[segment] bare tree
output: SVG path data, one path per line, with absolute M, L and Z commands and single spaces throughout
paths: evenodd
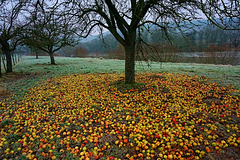
M 238 54 L 238 49 L 236 48 L 231 47 L 227 46 L 219 46 L 212 44 L 208 44 L 210 45 L 206 47 L 204 52 L 203 53 L 200 58 L 201 62 L 205 63 L 214 64 L 219 64 L 228 65 L 226 64 L 234 65 L 238 64 L 239 59 Z
M 58 7 L 58 1 L 52 1 L 52 3 L 49 2 L 47 3 L 43 0 L 41 2 L 38 0 L 35 4 L 35 10 L 32 14 L 30 18 L 33 22 L 30 24 L 25 32 L 23 43 L 34 48 L 41 50 L 49 54 L 51 62 L 51 64 L 55 64 L 54 55 L 54 53 L 63 47 L 69 45 L 74 45 L 75 43 L 73 28 L 69 25 L 69 21 L 70 21 L 69 17 L 60 15 L 60 11 Z
M 67 14 L 71 13 L 71 15 L 75 16 L 76 20 L 79 24 L 80 31 L 79 35 L 83 37 L 87 37 L 91 32 L 95 32 L 97 28 L 101 32 L 105 30 L 109 30 L 118 41 L 124 46 L 125 52 L 125 83 L 135 83 L 135 66 L 136 46 L 138 34 L 137 30 L 141 29 L 148 28 L 148 25 L 153 25 L 157 26 L 161 28 L 165 31 L 174 24 L 177 28 L 177 26 L 185 25 L 184 21 L 186 20 L 191 21 L 194 17 L 193 13 L 196 8 L 194 1 L 176 1 L 168 0 L 164 1 L 156 0 L 118 0 L 114 1 L 108 0 L 100 0 L 90 1 L 84 0 L 78 1 L 70 0 L 65 3 L 65 8 Z
M 219 0 L 221 1 L 215 0 L 199 0 L 199 4 L 198 2 L 197 5 L 198 7 L 207 18 L 212 23 L 220 28 L 224 30 L 240 30 L 240 23 L 239 19 L 240 15 L 240 5 L 239 0 Z
M 6 72 L 12 72 L 12 61 L 11 52 L 17 48 L 15 47 L 19 44 L 20 40 L 20 39 L 19 35 L 28 22 L 24 20 L 24 16 L 22 16 L 24 11 L 24 8 L 27 7 L 27 0 L 4 0 L 6 1 L 1 1 L 0 6 L 1 4 L 0 11 L 0 42 L 2 46 L 2 51 L 6 56 L 7 64 L 7 68 Z
M 237 29 L 240 25 L 232 25 L 231 27 L 227 26 L 227 21 L 235 22 L 235 17 L 239 17 L 239 0 L 226 0 L 222 1 L 204 0 L 179 0 L 175 1 L 171 0 L 165 0 L 163 1 L 157 0 L 96 0 L 92 1 L 84 0 L 79 1 L 73 0 L 69 0 L 64 2 L 66 13 L 75 16 L 75 20 L 73 20 L 79 24 L 79 35 L 82 37 L 86 37 L 93 32 L 100 31 L 101 33 L 105 30 L 109 30 L 118 41 L 124 46 L 125 52 L 125 83 L 135 83 L 135 67 L 136 45 L 138 37 L 138 30 L 144 29 L 148 30 L 150 25 L 154 25 L 161 28 L 166 33 L 169 28 L 176 27 L 180 30 L 189 29 L 188 27 L 182 28 L 181 27 L 191 23 L 192 20 L 197 18 L 201 12 L 213 23 L 223 29 Z M 216 17 L 220 18 L 221 22 L 216 21 Z M 231 17 L 227 19 L 222 17 Z

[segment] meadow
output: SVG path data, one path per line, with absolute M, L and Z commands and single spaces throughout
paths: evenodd
M 49 65 L 49 57 L 42 57 L 38 58 L 27 56 L 18 65 L 14 66 L 14 73 L 4 75 L 2 80 L 7 86 L 7 95 L 2 96 L 0 103 L 0 159 L 240 159 L 240 67 L 227 65 L 184 64 L 176 63 L 159 63 L 151 62 L 150 66 L 143 62 L 136 62 L 136 85 L 124 85 L 124 61 L 111 59 L 85 58 L 76 58 L 56 57 L 56 65 Z
M 19 93 L 21 94 L 29 88 L 34 86 L 38 83 L 44 80 L 52 77 L 75 74 L 98 73 L 124 73 L 124 61 L 122 60 L 109 59 L 87 58 L 77 58 L 59 57 L 55 57 L 57 65 L 50 65 L 50 61 L 48 56 L 41 56 L 38 60 L 33 56 L 25 56 L 22 62 L 14 67 L 14 73 L 12 74 L 4 75 L 2 81 L 9 84 L 8 90 L 16 92 L 20 91 Z M 151 62 L 150 66 L 144 62 L 136 62 L 136 72 L 139 73 L 159 73 L 163 72 L 172 73 L 178 73 L 183 74 L 205 76 L 212 79 L 212 82 L 215 82 L 223 86 L 232 85 L 236 88 L 240 88 L 240 66 L 222 65 L 201 64 L 177 63 L 161 63 Z M 14 83 L 11 82 L 14 81 Z

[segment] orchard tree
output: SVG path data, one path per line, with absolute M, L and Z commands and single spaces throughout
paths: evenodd
M 216 0 L 196 0 L 194 1 L 199 1 L 197 4 L 199 10 L 203 11 L 202 12 L 209 21 L 218 27 L 224 30 L 240 30 L 240 19 L 239 21 L 240 13 L 240 5 L 239 0 L 220 0 L 222 1 Z
M 83 37 L 87 37 L 91 32 L 95 32 L 97 28 L 101 30 L 99 31 L 109 30 L 118 41 L 124 46 L 125 54 L 125 83 L 135 83 L 135 67 L 136 45 L 138 33 L 141 29 L 148 28 L 149 25 L 155 25 L 161 28 L 165 31 L 170 27 L 170 22 L 175 24 L 176 26 L 180 26 L 182 21 L 187 20 L 191 20 L 193 16 L 192 13 L 195 8 L 193 3 L 189 1 L 176 1 L 168 0 L 164 1 L 154 0 L 118 0 L 114 1 L 110 0 L 100 0 L 90 1 L 86 0 L 76 1 L 72 0 L 65 4 L 65 9 L 66 13 L 70 14 L 76 17 L 75 21 L 79 22 L 79 29 L 80 27 L 79 35 Z
M 49 54 L 50 58 L 51 64 L 56 64 L 54 58 L 54 53 L 59 50 L 63 47 L 69 45 L 74 45 L 75 43 L 73 27 L 69 25 L 70 19 L 69 17 L 60 15 L 60 10 L 58 6 L 58 1 L 53 1 L 45 2 L 44 0 L 40 1 L 39 0 L 35 3 L 35 10 L 32 14 L 30 18 L 32 22 L 25 31 L 23 43 L 32 48 L 43 51 Z
M 236 4 L 237 9 L 231 8 L 231 4 L 238 0 L 217 1 L 214 4 L 212 0 L 173 0 L 122 0 L 91 0 L 93 1 L 85 0 L 69 0 L 64 2 L 66 14 L 75 15 L 75 20 L 73 21 L 79 23 L 79 35 L 82 37 L 86 37 L 97 29 L 101 32 L 106 30 L 110 31 L 117 40 L 124 46 L 125 52 L 125 83 L 135 83 L 135 66 L 136 44 L 141 35 L 141 30 L 148 30 L 150 25 L 160 27 L 166 34 L 169 28 L 177 27 L 182 30 L 181 26 L 185 26 L 186 30 L 186 25 L 191 23 L 191 21 L 196 19 L 201 16 L 199 12 L 202 12 L 217 25 L 214 15 L 231 17 L 230 16 L 237 13 L 239 8 L 238 4 Z M 224 14 L 224 8 L 228 9 Z M 210 11 L 214 8 L 215 12 Z
M 3 0 L 0 3 L 0 43 L 2 47 L 2 51 L 6 56 L 7 65 L 7 69 L 6 72 L 12 72 L 12 61 L 11 52 L 15 50 L 20 41 L 20 36 L 19 36 L 23 29 L 28 23 L 25 19 L 23 15 L 27 6 L 28 6 L 27 0 L 7 0 L 3 1 Z

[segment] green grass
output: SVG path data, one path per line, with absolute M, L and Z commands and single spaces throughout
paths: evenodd
M 25 56 L 21 62 L 13 68 L 14 72 L 13 74 L 9 74 L 3 76 L 3 81 L 8 84 L 7 90 L 15 92 L 18 96 L 18 94 L 22 95 L 28 89 L 38 84 L 36 83 L 41 83 L 41 81 L 52 77 L 74 74 L 97 73 L 124 73 L 124 61 L 122 60 L 109 59 L 87 58 L 79 58 L 59 57 L 55 57 L 56 63 L 58 65 L 50 65 L 50 58 L 47 56 L 42 56 L 37 59 L 33 56 Z M 219 84 L 224 86 L 231 85 L 237 88 L 240 88 L 240 66 L 220 65 L 200 64 L 188 63 L 190 64 L 182 63 L 161 63 L 151 62 L 150 66 L 144 62 L 136 62 L 136 73 L 157 72 L 164 72 L 185 74 L 194 75 L 205 76 L 211 78 L 215 82 Z M 9 75 L 14 75 L 18 75 L 17 82 L 15 77 L 8 79 Z

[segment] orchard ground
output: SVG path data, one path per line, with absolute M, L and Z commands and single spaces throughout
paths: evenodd
M 37 60 L 33 57 L 24 57 L 22 62 L 14 67 L 15 73 L 5 74 L 2 80 L 8 87 L 6 94 L 0 103 L 0 159 L 135 159 L 240 159 L 240 66 L 226 66 L 216 65 L 165 63 L 160 64 L 152 62 L 150 66 L 144 63 L 136 63 L 136 85 L 124 85 L 124 61 L 116 60 L 84 58 L 74 58 L 56 57 L 56 65 L 48 65 L 49 57 L 41 57 Z

